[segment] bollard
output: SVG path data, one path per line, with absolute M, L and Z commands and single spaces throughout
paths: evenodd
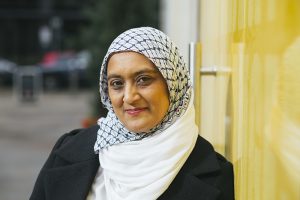
M 18 70 L 16 71 L 14 84 L 15 92 L 20 102 L 33 102 L 37 101 L 41 92 L 42 85 L 41 76 L 41 71 L 38 67 L 34 66 L 20 66 Z

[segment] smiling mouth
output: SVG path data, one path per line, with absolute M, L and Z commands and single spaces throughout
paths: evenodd
M 136 108 L 132 109 L 125 109 L 125 112 L 130 115 L 133 116 L 135 116 L 146 110 L 146 108 Z

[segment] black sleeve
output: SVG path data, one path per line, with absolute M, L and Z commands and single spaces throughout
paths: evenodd
M 69 133 L 62 135 L 58 140 L 54 146 L 48 158 L 40 171 L 34 186 L 33 191 L 29 199 L 32 200 L 44 200 L 45 198 L 44 181 L 45 174 L 45 170 L 52 168 L 55 160 L 56 154 L 55 156 L 55 151 L 60 148 L 62 144 L 64 144 L 68 137 L 74 134 L 74 132 L 78 132 L 78 128 L 77 130 L 72 131 Z

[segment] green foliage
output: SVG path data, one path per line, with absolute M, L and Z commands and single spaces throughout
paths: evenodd
M 158 28 L 159 20 L 159 0 L 132 0 L 128 1 L 122 0 L 93 0 L 84 10 L 84 14 L 88 19 L 87 25 L 84 26 L 81 31 L 81 39 L 84 46 L 92 53 L 92 61 L 89 70 L 91 85 L 93 85 L 95 93 L 95 97 L 92 103 L 93 116 L 104 115 L 105 112 L 100 105 L 100 99 L 98 91 L 98 83 L 100 67 L 104 56 L 110 44 L 113 40 L 116 37 L 121 33 L 131 28 L 143 26 L 149 26 Z

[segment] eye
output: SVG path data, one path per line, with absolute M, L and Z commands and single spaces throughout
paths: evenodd
M 141 86 L 145 86 L 150 85 L 153 79 L 152 77 L 146 76 L 141 76 L 137 78 L 137 84 Z
M 109 83 L 109 87 L 115 90 L 118 90 L 122 88 L 123 86 L 123 82 L 120 80 L 111 80 Z

